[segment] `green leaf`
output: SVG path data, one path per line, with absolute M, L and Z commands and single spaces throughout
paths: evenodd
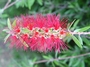
M 63 63 L 62 60 L 59 64 L 59 67 L 67 67 L 69 66 L 65 63 Z
M 16 26 L 16 20 L 14 20 L 12 24 L 12 27 Z
M 10 34 L 9 34 L 4 38 L 4 42 L 5 44 L 8 38 L 9 38 Z
M 0 15 L 5 11 L 2 9 L 0 9 Z
M 59 66 L 60 65 L 59 61 L 53 61 L 55 65 Z
M 83 61 L 82 58 L 82 57 L 78 59 L 77 58 L 75 59 L 76 58 L 71 58 L 69 63 L 69 67 L 83 67 L 85 65 L 81 65 Z
M 80 42 L 76 37 L 71 35 L 71 36 L 73 40 L 76 44 L 76 45 L 82 49 L 82 46 Z
M 55 67 L 55 65 L 52 61 L 52 67 Z
M 70 24 L 68 28 L 69 30 L 75 21 L 74 19 Z
M 55 57 L 56 59 L 58 55 L 58 51 L 55 51 Z
M 2 18 L 7 18 L 9 15 L 5 13 L 3 15 L 2 13 Z
M 21 29 L 21 33 L 27 34 L 30 33 L 30 30 L 26 28 L 22 28 L 24 29 Z
M 68 8 L 74 8 L 74 5 L 70 2 L 68 2 Z
M 30 10 L 33 4 L 34 4 L 35 0 L 27 0 L 28 2 L 27 4 L 29 8 Z
M 43 58 L 46 59 L 51 59 L 49 57 L 44 55 Z
M 43 0 L 37 0 L 37 2 L 41 5 L 43 5 Z
M 11 24 L 9 19 L 8 17 L 7 22 L 8 27 L 11 31 L 12 27 L 11 29 Z
M 83 37 L 82 40 L 83 38 L 84 43 L 86 43 L 86 45 L 90 46 L 90 41 L 86 38 Z
M 78 38 L 81 44 L 83 45 L 83 41 L 80 35 L 79 34 Z
M 80 20 L 75 20 L 77 21 L 73 21 L 75 22 L 72 28 L 73 31 L 77 26 L 77 24 L 78 24 Z
M 23 7 L 25 6 L 26 0 L 22 0 L 18 1 L 15 5 L 16 5 L 16 8 Z
M 85 67 L 85 62 L 83 61 L 85 60 L 81 61 L 80 66 L 81 67 Z
M 3 29 L 3 31 L 7 33 L 11 31 L 8 29 Z
M 73 66 L 74 67 L 79 67 L 77 66 L 81 65 L 81 58 L 77 60 L 76 58 L 76 62 L 72 64 Z M 72 61 L 75 61 L 75 57 L 74 60 Z
M 69 61 L 69 67 L 76 63 L 77 61 L 77 59 L 73 58 L 72 57 Z
M 89 26 L 79 29 L 79 32 L 88 31 L 86 30 L 90 29 L 90 26 Z

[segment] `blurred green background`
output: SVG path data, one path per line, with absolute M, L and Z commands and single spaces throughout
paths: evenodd
M 39 60 L 49 60 L 55 58 L 61 58 L 69 56 L 74 56 L 85 53 L 90 52 L 90 37 L 89 35 L 81 36 L 76 36 L 81 43 L 83 43 L 82 47 L 84 48 L 80 49 L 71 38 L 68 38 L 67 43 L 67 44 L 69 47 L 70 48 L 66 51 L 62 51 L 61 53 L 53 52 L 55 51 L 45 53 L 41 53 L 36 51 L 26 50 L 28 51 L 14 49 L 16 48 L 11 49 L 7 46 L 9 46 L 9 43 L 5 43 L 4 45 L 4 39 L 6 35 L 6 33 L 1 31 L 7 27 L 7 18 L 11 18 L 9 19 L 11 20 L 15 19 L 13 18 L 21 15 L 25 15 L 41 13 L 44 14 L 42 15 L 50 13 L 51 14 L 60 14 L 61 18 L 67 18 L 69 23 L 71 23 L 74 19 L 79 20 L 75 23 L 74 23 L 71 29 L 73 32 L 76 28 L 77 29 L 90 26 L 90 0 L 10 0 L 10 4 L 14 2 L 15 1 L 19 1 L 15 3 L 15 4 L 4 10 L 3 9 L 8 0 L 0 0 L 0 67 L 90 67 L 90 55 L 86 56 L 87 57 L 83 57 L 72 59 L 74 58 L 68 59 L 55 61 L 42 63 L 36 64 L 33 65 L 33 62 L 35 62 Z M 89 29 L 88 32 L 90 31 Z

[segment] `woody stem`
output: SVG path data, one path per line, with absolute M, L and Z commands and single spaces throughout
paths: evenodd
M 89 35 L 90 33 L 90 32 L 69 32 L 70 34 L 75 35 Z

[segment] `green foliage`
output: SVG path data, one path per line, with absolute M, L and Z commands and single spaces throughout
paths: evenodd
M 80 20 L 78 18 L 78 20 L 71 22 L 73 23 L 73 27 L 70 29 L 72 30 L 76 29 Z
M 16 6 L 17 8 L 22 7 L 26 7 L 30 9 L 31 9 L 31 8 L 33 5 L 35 1 L 36 0 L 21 0 L 20 2 L 16 3 Z M 37 2 L 41 5 L 42 5 L 42 2 L 40 1 Z
M 10 34 L 5 37 L 6 34 L 2 32 L 1 31 L 2 30 L 8 32 L 10 31 L 7 29 L 3 29 L 7 26 L 5 25 L 8 25 L 8 27 L 11 31 L 11 22 L 13 27 L 14 26 L 16 25 L 16 21 L 12 22 L 13 18 L 21 15 L 35 14 L 38 13 L 42 13 L 43 15 L 48 13 L 59 14 L 62 19 L 64 17 L 68 19 L 70 23 L 72 22 L 71 26 L 67 28 L 70 30 L 76 32 L 85 32 L 90 31 L 90 1 L 88 0 L 20 0 L 14 5 L 5 10 L 3 10 L 3 8 L 5 5 L 7 1 L 8 0 L 0 0 L 0 39 L 1 39 L 0 42 L 5 38 L 5 43 L 10 35 Z M 71 38 L 69 35 L 66 40 L 69 49 L 65 51 L 61 51 L 61 53 L 53 52 L 41 53 L 28 50 L 26 51 L 21 50 L 13 49 L 11 53 L 12 57 L 9 58 L 10 62 L 7 67 L 90 67 L 90 62 L 89 64 L 90 58 L 87 57 L 73 58 L 62 60 L 58 60 L 52 61 L 53 58 L 64 58 L 68 56 L 76 56 L 80 54 L 89 52 L 90 50 L 90 35 L 71 35 Z M 48 60 L 48 62 L 36 64 L 33 63 L 39 60 Z M 27 33 L 30 31 L 27 29 L 22 29 L 21 33 Z M 15 1 L 16 0 L 11 0 L 11 3 Z M 2 47 L 2 50 L 7 51 L 4 47 L 4 50 Z M 7 21 L 7 18 L 10 18 L 10 20 L 8 19 Z M 1 49 L 1 45 L 0 47 Z M 90 57 L 90 55 L 88 56 Z M 1 66 L 1 62 L 0 64 Z M 4 67 L 3 65 L 2 67 Z
M 12 30 L 10 20 L 8 18 L 7 23 L 8 27 L 11 31 L 11 28 Z
M 43 0 L 37 0 L 37 2 L 41 5 L 43 5 Z
M 26 28 L 22 29 L 21 28 L 21 32 L 25 34 L 31 33 L 30 32 L 30 30 Z
M 90 43 L 89 39 L 88 39 L 84 37 L 82 38 L 84 42 L 85 44 L 86 42 L 86 45 L 90 47 Z
M 34 4 L 35 0 L 27 0 L 28 4 L 27 2 L 28 6 L 28 7 L 30 10 L 33 4 Z
M 10 35 L 9 33 L 4 39 L 4 43 L 6 43 L 7 39 L 11 36 Z
M 77 45 L 82 49 L 82 45 L 78 39 L 74 36 L 71 35 L 72 38 Z
M 79 32 L 83 32 L 88 30 L 89 28 L 90 30 L 90 26 L 85 26 L 87 27 L 84 27 L 80 29 L 79 28 Z

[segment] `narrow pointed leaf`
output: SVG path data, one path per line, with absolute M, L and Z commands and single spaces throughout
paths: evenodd
M 78 38 L 81 44 L 83 45 L 83 41 L 80 35 L 79 34 Z
M 86 38 L 83 37 L 82 40 L 83 38 L 84 44 L 85 42 L 87 46 L 90 46 L 90 41 Z
M 34 4 L 35 0 L 28 0 L 28 6 L 30 10 L 33 4 Z
M 46 59 L 51 59 L 49 57 L 44 55 L 43 58 Z
M 90 26 L 89 26 L 79 29 L 79 32 L 88 31 L 86 30 L 90 29 Z
M 8 29 L 3 29 L 3 31 L 7 33 L 11 31 Z
M 8 17 L 7 22 L 8 27 L 11 31 L 11 24 L 9 19 Z
M 69 26 L 68 28 L 69 30 L 74 23 L 75 21 L 74 19 L 70 25 Z
M 30 32 L 30 30 L 26 28 L 22 28 L 24 29 L 21 29 L 21 32 L 25 34 L 31 33 Z
M 82 46 L 80 42 L 75 36 L 71 36 L 73 40 L 76 44 L 78 47 L 82 48 Z
M 12 27 L 16 26 L 16 20 L 14 20 L 13 24 L 12 22 Z
M 9 34 L 5 37 L 4 42 L 5 44 L 8 38 L 9 38 L 10 34 Z
M 74 30 L 78 24 L 80 20 L 75 20 L 77 21 L 73 21 L 75 22 L 72 28 L 72 30 Z
M 37 1 L 41 6 L 43 4 L 43 0 L 37 0 Z

